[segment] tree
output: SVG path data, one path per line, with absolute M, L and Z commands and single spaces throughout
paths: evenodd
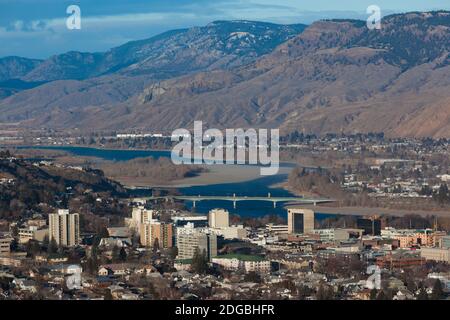
M 48 246 L 47 249 L 48 254 L 53 254 L 57 253 L 58 249 L 58 245 L 55 239 L 56 238 L 52 238 L 50 241 Z
M 259 283 L 261 282 L 261 278 L 259 274 L 253 271 L 252 271 L 248 273 L 244 276 L 244 281 L 249 282 L 255 283 Z
M 439 300 L 444 298 L 445 296 L 442 286 L 441 280 L 437 279 L 434 284 L 431 296 L 432 301 L 433 300 Z
M 34 240 L 29 240 L 26 246 L 26 248 L 27 254 L 32 257 L 33 257 L 42 250 L 38 242 Z
M 377 296 L 376 295 L 376 300 L 388 300 L 388 298 L 384 291 L 385 290 L 380 290 Z
M 373 288 L 370 292 L 370 300 L 376 300 L 377 298 L 377 296 L 378 292 L 376 288 Z
M 319 300 L 332 300 L 334 296 L 333 291 L 333 289 L 329 287 L 322 284 L 321 284 L 318 289 L 316 293 L 316 299 Z
M 157 238 L 154 239 L 153 248 L 153 252 L 156 253 L 160 248 L 159 243 L 159 239 Z
M 118 262 L 120 259 L 120 251 L 121 251 L 119 247 L 116 245 L 115 245 L 112 250 L 112 261 L 114 262 Z
M 92 246 L 91 251 L 89 257 L 86 262 L 86 268 L 89 273 L 94 275 L 95 274 L 98 272 L 99 263 L 98 258 L 98 247 L 96 246 Z
M 49 238 L 48 234 L 46 234 L 43 239 L 42 245 L 47 248 L 49 244 Z
M 205 249 L 201 254 L 198 247 L 196 247 L 193 257 L 192 262 L 192 271 L 199 274 L 204 274 L 207 272 L 208 268 L 208 262 L 207 255 Z
M 113 300 L 113 297 L 110 290 L 107 290 L 105 291 L 104 300 Z
M 120 261 L 125 262 L 127 259 L 127 254 L 123 246 L 120 250 L 119 257 Z
M 428 295 L 424 287 L 422 285 L 421 288 L 420 287 L 419 292 L 417 296 L 417 300 L 428 300 Z
M 109 237 L 109 233 L 106 227 L 103 227 L 98 234 L 98 236 L 101 238 L 99 239 L 103 238 L 107 238 Z

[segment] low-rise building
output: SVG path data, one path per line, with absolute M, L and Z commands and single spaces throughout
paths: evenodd
M 431 260 L 441 262 L 450 263 L 450 249 L 440 248 L 427 248 L 423 247 L 425 248 L 421 248 L 421 257 L 427 260 Z
M 215 234 L 219 236 L 223 236 L 224 239 L 245 239 L 247 236 L 247 230 L 241 225 L 239 226 L 233 226 L 211 229 Z
M 333 228 L 329 229 L 315 229 L 312 233 L 320 236 L 320 241 L 327 242 L 333 242 L 346 241 L 353 237 L 357 238 L 361 238 L 364 230 L 360 229 L 346 229 Z
M 233 271 L 242 270 L 245 272 L 270 272 L 271 268 L 271 262 L 259 256 L 248 255 L 228 254 L 230 255 L 219 256 L 212 259 L 212 263 L 220 266 L 227 270 L 235 270 Z
M 10 247 L 11 243 L 13 240 L 12 238 L 8 236 L 3 236 L 5 237 L 0 237 L 0 254 L 9 254 L 10 252 Z
M 287 236 L 289 232 L 288 231 L 288 225 L 276 225 L 271 223 L 266 225 L 266 231 L 270 234 L 276 236 L 282 235 L 286 235 Z
M 45 238 L 49 236 L 49 229 L 47 228 L 41 229 L 40 230 L 38 226 L 30 225 L 30 226 L 23 228 L 19 228 L 18 232 L 19 238 L 19 243 L 23 244 L 27 243 L 31 240 L 34 240 L 42 242 Z

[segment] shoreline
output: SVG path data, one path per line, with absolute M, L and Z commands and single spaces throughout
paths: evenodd
M 301 206 L 307 209 L 311 209 L 318 213 L 331 214 L 341 215 L 362 216 L 370 216 L 381 215 L 402 217 L 408 215 L 418 215 L 423 217 L 430 216 L 450 217 L 450 211 L 440 210 L 433 211 L 421 210 L 416 210 L 394 209 L 375 207 L 374 208 L 368 207 L 333 207 L 321 206 L 305 205 Z

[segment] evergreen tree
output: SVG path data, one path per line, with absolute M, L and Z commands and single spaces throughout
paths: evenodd
M 114 262 L 118 262 L 120 259 L 120 248 L 116 245 L 115 245 L 112 250 L 112 261 Z
M 428 300 L 428 295 L 424 287 L 422 286 L 419 291 L 418 295 L 417 296 L 417 300 Z
M 58 245 L 55 239 L 56 238 L 52 238 L 50 241 L 48 246 L 47 249 L 48 254 L 53 254 L 57 253 L 58 249 Z
M 159 239 L 157 238 L 154 239 L 153 248 L 153 252 L 156 253 L 160 248 L 159 243 Z
M 432 301 L 433 300 L 438 300 L 443 299 L 445 295 L 443 290 L 441 281 L 438 279 L 437 279 L 434 284 L 431 296 Z
M 378 293 L 377 289 L 373 288 L 370 293 L 370 300 L 375 300 L 377 299 L 377 295 Z
M 376 295 L 376 300 L 388 300 L 388 298 L 385 293 L 384 290 L 380 290 L 377 296 Z
M 194 252 L 193 258 L 192 261 L 192 271 L 199 274 L 204 274 L 207 272 L 208 268 L 208 261 L 207 256 L 205 250 L 201 253 L 198 247 L 197 247 Z
M 125 262 L 127 259 L 127 254 L 123 246 L 120 250 L 119 257 L 120 261 Z

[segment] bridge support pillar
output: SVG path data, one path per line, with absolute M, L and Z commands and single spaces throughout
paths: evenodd
M 196 201 L 194 199 L 193 204 L 193 208 L 196 208 Z
M 273 207 L 276 208 L 277 206 L 277 204 L 274 200 L 273 202 Z
M 237 205 L 236 201 L 233 201 L 233 208 L 236 209 L 236 203 Z

